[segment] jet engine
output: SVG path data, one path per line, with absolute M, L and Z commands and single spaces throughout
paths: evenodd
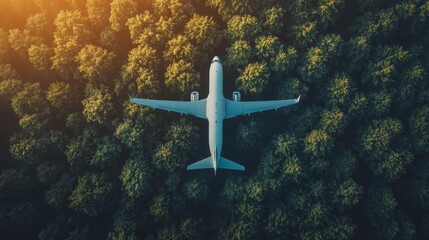
M 232 93 L 232 97 L 233 101 L 237 102 L 241 101 L 241 95 L 239 91 L 235 91 Z
M 190 98 L 191 102 L 196 101 L 200 100 L 199 99 L 199 93 L 196 91 L 192 91 L 190 95 Z

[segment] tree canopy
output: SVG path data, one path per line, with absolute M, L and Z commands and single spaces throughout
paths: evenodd
M 429 239 L 429 0 L 292 0 L 288 1 L 224 0 L 55 0 L 0 0 L 0 161 L 0 239 L 353 239 Z M 224 121 L 223 155 L 246 166 L 246 172 L 218 170 L 215 177 L 212 170 L 186 171 L 186 166 L 208 156 L 206 121 L 152 109 L 131 103 L 128 96 L 134 97 L 189 101 L 190 91 L 200 91 L 200 99 L 205 98 L 208 91 L 208 69 L 214 56 L 219 56 L 223 63 L 225 96 L 229 99 L 232 91 L 240 90 L 243 101 L 286 99 L 302 96 L 300 103 L 288 108 Z

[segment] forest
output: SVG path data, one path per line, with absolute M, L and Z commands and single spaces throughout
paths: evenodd
M 108 239 L 112 240 L 249 239 L 299 239 L 308 240 L 377 239 L 388 240 L 429 239 L 429 0 L 81 0 L 0 0 L 0 239 Z M 188 116 L 156 110 L 130 103 L 128 96 L 188 101 L 190 92 L 197 90 L 204 99 L 208 93 L 208 69 L 215 54 L 222 59 L 224 70 L 224 96 L 229 99 L 233 90 L 241 91 L 243 101 L 297 98 L 301 94 L 301 102 L 290 107 L 225 121 L 223 155 L 247 167 L 245 172 L 220 170 L 215 177 L 212 170 L 186 171 L 187 165 L 209 156 L 207 121 Z

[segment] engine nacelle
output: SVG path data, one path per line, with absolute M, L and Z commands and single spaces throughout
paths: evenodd
M 199 93 L 196 91 L 192 91 L 190 95 L 190 99 L 193 103 L 193 101 L 198 101 L 199 99 Z
M 234 91 L 232 94 L 232 100 L 236 102 L 242 101 L 241 100 L 241 95 L 239 91 Z

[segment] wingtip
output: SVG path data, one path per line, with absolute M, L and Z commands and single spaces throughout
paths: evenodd
M 299 95 L 297 99 L 297 102 L 301 101 L 300 100 L 301 95 Z
M 133 99 L 129 94 L 129 98 L 131 102 Z

